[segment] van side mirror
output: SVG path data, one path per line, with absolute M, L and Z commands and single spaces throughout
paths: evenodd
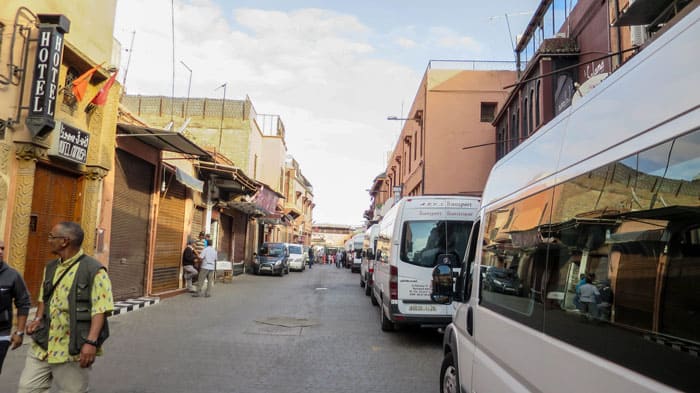
M 431 300 L 436 303 L 441 304 L 450 304 L 454 295 L 453 284 L 453 271 L 451 266 L 447 264 L 439 264 L 434 268 L 432 276 L 432 285 Z

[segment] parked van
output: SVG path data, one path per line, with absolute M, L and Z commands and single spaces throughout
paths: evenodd
M 290 270 L 300 271 L 304 271 L 306 266 L 305 261 L 305 257 L 308 255 L 304 253 L 302 244 L 287 243 L 287 248 L 289 252 L 288 263 Z
M 347 258 L 353 262 L 350 266 L 351 272 L 355 273 L 355 272 L 359 273 L 361 268 L 362 258 L 364 239 L 364 234 L 360 233 L 355 235 L 351 238 L 352 252 Z
M 365 294 L 370 297 L 371 294 L 371 288 L 373 280 L 374 261 L 377 241 L 377 237 L 379 233 L 379 224 L 375 224 L 368 228 L 364 234 L 363 249 L 363 253 L 360 271 L 360 286 L 365 288 Z
M 348 268 L 350 267 L 352 263 L 353 247 L 352 238 L 350 238 L 344 243 L 345 259 L 343 267 Z
M 480 204 L 480 198 L 455 196 L 421 196 L 403 198 L 391 208 L 380 222 L 374 271 L 374 281 L 372 287 L 372 303 L 380 305 L 381 327 L 384 331 L 393 330 L 396 325 L 445 326 L 451 322 L 454 309 L 451 305 L 440 305 L 432 303 L 430 298 L 432 273 L 440 258 L 448 258 L 458 262 L 463 258 L 468 236 Z
M 700 32 L 700 8 L 695 8 L 579 101 L 498 162 L 491 171 L 483 197 L 483 207 L 471 233 L 468 250 L 453 290 L 453 267 L 439 264 L 434 271 L 432 299 L 442 305 L 457 304 L 454 322 L 444 331 L 444 358 L 441 369 L 441 392 L 623 392 L 700 391 L 700 203 L 700 70 L 695 49 Z

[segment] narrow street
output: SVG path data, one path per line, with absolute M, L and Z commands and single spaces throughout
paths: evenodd
M 103 393 L 210 392 L 339 392 L 403 392 L 434 392 L 438 390 L 442 335 L 433 330 L 410 329 L 386 334 L 380 330 L 378 308 L 374 307 L 359 286 L 359 275 L 327 265 L 315 265 L 313 269 L 280 277 L 244 275 L 236 276 L 233 283 L 217 283 L 212 298 L 194 298 L 186 294 L 163 300 L 157 305 L 110 318 L 111 336 L 105 347 L 105 355 L 98 360 L 90 376 L 92 391 Z M 0 380 L 1 392 L 15 392 L 28 344 L 8 355 Z

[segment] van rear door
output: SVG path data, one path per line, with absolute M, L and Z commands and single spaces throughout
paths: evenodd
M 449 255 L 454 262 L 455 271 L 459 272 L 458 267 L 463 258 L 466 247 L 467 239 L 472 226 L 472 221 L 434 220 L 407 220 L 403 222 L 401 240 L 399 248 L 398 277 L 398 285 L 399 311 L 403 314 L 446 315 L 452 315 L 454 311 L 454 305 L 441 305 L 433 303 L 430 298 L 432 274 L 433 269 L 438 263 L 438 257 L 442 255 Z

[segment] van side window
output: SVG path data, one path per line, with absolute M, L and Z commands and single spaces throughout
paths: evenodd
M 561 252 L 566 252 L 560 245 L 552 244 L 540 230 L 549 223 L 550 209 L 553 194 L 551 188 L 491 212 L 486 217 L 480 269 L 481 304 L 486 307 L 538 330 L 542 328 L 545 296 L 543 292 L 544 279 L 547 275 L 547 259 Z
M 582 175 L 556 186 L 552 223 L 548 230 L 549 244 L 558 243 L 569 251 L 551 259 L 547 269 L 550 273 L 545 290 L 545 333 L 680 390 L 687 391 L 697 386 L 698 352 L 700 345 L 700 178 L 700 132 L 696 131 Z

